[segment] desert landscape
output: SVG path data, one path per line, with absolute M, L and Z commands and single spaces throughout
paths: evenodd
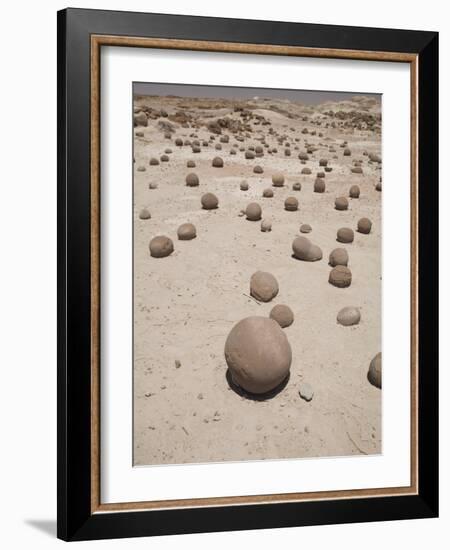
M 237 89 L 198 89 L 198 97 L 184 96 L 182 84 L 176 93 L 134 93 L 134 214 L 134 466 L 381 454 L 382 418 L 381 363 L 382 221 L 381 96 L 342 94 L 334 100 L 312 91 L 308 102 L 305 93 L 284 97 Z

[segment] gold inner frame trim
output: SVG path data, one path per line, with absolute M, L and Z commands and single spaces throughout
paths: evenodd
M 119 512 L 123 511 L 225 506 L 322 500 L 413 495 L 418 493 L 418 191 L 418 55 L 409 53 L 354 50 L 224 42 L 134 37 L 107 35 L 91 35 L 90 98 L 90 109 L 91 121 L 90 136 L 91 166 L 90 170 L 91 200 L 91 404 L 91 513 Z M 410 248 L 411 258 L 410 276 L 411 288 L 411 327 L 410 448 L 410 485 L 405 487 L 391 487 L 383 488 L 274 494 L 135 502 L 101 503 L 100 424 L 100 214 L 100 52 L 102 46 L 132 47 L 215 52 L 363 60 L 406 63 L 410 64 L 411 136 L 411 175 L 410 214 L 411 234 Z

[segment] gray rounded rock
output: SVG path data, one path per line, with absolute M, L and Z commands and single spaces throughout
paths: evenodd
M 272 300 L 278 293 L 279 289 L 278 283 L 275 277 L 270 273 L 261 271 L 257 271 L 251 276 L 250 283 L 250 294 L 257 300 L 263 302 L 268 302 Z
M 337 315 L 337 322 L 344 326 L 351 326 L 355 325 L 359 323 L 361 318 L 360 312 L 358 308 L 349 306 L 350 307 L 345 307 L 340 310 Z
M 336 248 L 330 253 L 329 258 L 329 265 L 335 268 L 338 264 L 339 265 L 347 266 L 348 264 L 349 259 L 347 250 L 343 248 Z
M 295 238 L 292 244 L 293 254 L 295 258 L 304 261 L 318 261 L 322 259 L 322 252 L 320 248 L 316 245 L 312 244 L 308 238 L 301 236 Z
M 186 185 L 190 187 L 195 187 L 199 185 L 199 177 L 194 173 L 189 173 L 186 177 Z
M 298 200 L 294 197 L 287 197 L 284 204 L 285 210 L 290 211 L 294 211 L 298 210 L 298 206 L 299 204 Z
M 150 241 L 149 246 L 150 253 L 152 257 L 159 258 L 166 257 L 170 255 L 174 250 L 173 242 L 169 237 L 165 236 L 156 236 Z
M 262 220 L 261 223 L 261 231 L 264 232 L 270 232 L 272 229 L 272 225 L 270 221 L 266 220 Z
M 249 185 L 247 181 L 243 180 L 240 184 L 240 190 L 245 191 L 247 191 L 249 189 Z
M 218 208 L 219 201 L 218 200 L 217 196 L 212 193 L 205 193 L 201 198 L 201 200 L 202 208 L 206 210 L 210 210 Z
M 303 399 L 308 402 L 311 401 L 314 395 L 314 391 L 311 385 L 307 383 L 301 383 L 299 387 L 299 396 Z
M 340 228 L 337 232 L 337 241 L 343 243 L 352 243 L 354 239 L 354 233 L 352 229 L 347 227 L 342 227 L 344 228 Z
M 339 197 L 335 199 L 335 209 L 340 211 L 347 210 L 349 205 L 348 200 L 346 197 Z
M 285 328 L 293 324 L 294 320 L 294 314 L 289 306 L 282 304 L 278 304 L 274 306 L 270 312 L 269 317 L 274 320 L 279 324 L 281 328 Z
M 273 190 L 270 188 L 266 188 L 263 192 L 263 197 L 266 198 L 272 198 L 274 195 Z
M 151 218 L 151 215 L 147 208 L 143 208 L 139 213 L 139 218 L 142 220 L 146 220 Z
M 367 375 L 369 382 L 377 388 L 381 389 L 382 385 L 382 354 L 380 351 L 371 361 L 369 366 L 368 375 Z
M 339 288 L 345 288 L 350 286 L 352 281 L 352 275 L 350 270 L 347 266 L 338 265 L 332 269 L 329 275 L 329 283 Z
M 314 187 L 314 192 L 319 193 L 324 193 L 326 188 L 326 185 L 324 179 L 320 178 L 318 178 L 315 180 Z
M 275 187 L 281 187 L 284 185 L 285 179 L 283 174 L 279 173 L 276 173 L 272 175 L 272 185 Z
M 261 206 L 257 203 L 251 203 L 247 205 L 245 212 L 247 220 L 252 221 L 258 221 L 260 220 L 262 215 L 262 211 Z
M 358 221 L 357 225 L 357 229 L 359 233 L 365 234 L 369 234 L 371 231 L 372 226 L 372 222 L 367 218 L 362 218 Z
M 222 168 L 224 165 L 223 159 L 220 157 L 215 157 L 212 162 L 212 166 L 214 167 L 218 167 Z
M 300 227 L 300 232 L 306 234 L 311 232 L 312 231 L 312 227 L 308 224 L 302 224 Z
M 350 187 L 349 194 L 350 198 L 359 198 L 360 194 L 360 189 L 358 185 L 353 185 Z
M 226 340 L 224 353 L 232 380 L 235 384 L 248 392 L 256 394 L 264 394 L 278 387 L 288 376 L 292 360 L 292 353 L 290 345 L 284 332 L 274 320 L 264 317 L 253 316 L 243 319 L 232 328 Z
M 195 226 L 191 223 L 185 223 L 181 225 L 180 225 L 177 230 L 177 235 L 179 240 L 191 240 L 195 238 L 196 236 L 196 230 Z

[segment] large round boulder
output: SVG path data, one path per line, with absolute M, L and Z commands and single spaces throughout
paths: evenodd
M 337 317 L 337 322 L 344 326 L 350 326 L 357 325 L 359 322 L 361 317 L 359 309 L 355 307 L 344 307 L 338 312 Z
M 304 261 L 317 261 L 322 259 L 322 252 L 320 248 L 312 243 L 309 239 L 303 236 L 299 236 L 294 239 L 292 244 L 293 254 L 295 258 Z
M 350 286 L 352 281 L 352 275 L 350 270 L 347 266 L 338 265 L 332 269 L 329 275 L 329 283 L 339 288 L 345 288 Z
M 195 187 L 199 185 L 199 179 L 196 173 L 189 173 L 186 177 L 185 182 L 186 180 L 186 185 L 190 187 Z
M 219 202 L 217 196 L 212 193 L 205 193 L 201 198 L 201 200 L 202 208 L 206 210 L 210 210 L 218 208 L 218 204 Z
M 230 331 L 225 344 L 225 357 L 233 383 L 247 392 L 254 394 L 263 394 L 275 389 L 288 377 L 292 359 L 292 353 L 290 345 L 285 334 L 277 322 L 272 319 L 265 317 L 252 316 L 239 321 Z
M 358 221 L 357 225 L 357 229 L 359 233 L 365 234 L 369 234 L 371 231 L 372 226 L 372 222 L 367 218 L 362 218 Z
M 298 200 L 294 197 L 287 197 L 284 204 L 285 208 L 285 210 L 290 211 L 294 211 L 298 210 L 298 204 L 299 206 Z
M 344 227 L 337 230 L 337 241 L 339 242 L 349 244 L 347 243 L 352 243 L 354 239 L 354 233 L 352 229 L 347 227 Z
M 191 240 L 195 238 L 196 236 L 196 229 L 194 225 L 190 223 L 185 223 L 181 225 L 180 225 L 177 230 L 177 235 L 179 240 Z
M 294 320 L 294 314 L 289 306 L 282 304 L 278 304 L 274 306 L 270 312 L 269 317 L 274 320 L 279 324 L 281 328 L 285 328 L 293 324 Z
M 169 237 L 165 236 L 156 236 L 150 241 L 149 246 L 150 253 L 152 257 L 159 258 L 165 257 L 170 255 L 174 250 L 173 242 Z
M 251 276 L 250 283 L 250 294 L 257 300 L 261 302 L 268 302 L 272 300 L 278 293 L 279 289 L 278 283 L 275 277 L 270 273 L 261 271 L 257 271 Z
M 333 267 L 335 267 L 338 265 L 347 266 L 348 264 L 349 259 L 347 250 L 343 248 L 336 248 L 330 253 L 329 258 L 329 265 Z
M 245 213 L 247 220 L 253 221 L 257 221 L 261 219 L 262 214 L 262 210 L 260 205 L 257 203 L 249 203 L 246 208 Z

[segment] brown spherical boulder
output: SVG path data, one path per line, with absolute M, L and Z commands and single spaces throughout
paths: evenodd
M 299 182 L 297 182 L 292 185 L 292 190 L 297 191 L 301 191 L 301 183 Z
M 312 227 L 308 224 L 302 224 L 300 227 L 300 232 L 306 234 L 311 232 L 312 231 Z
M 154 190 L 158 188 L 158 183 L 154 182 L 149 182 L 148 187 L 149 189 Z
M 277 173 L 272 175 L 272 185 L 275 187 L 282 187 L 284 184 L 285 180 L 284 175 L 280 173 Z
M 372 222 L 367 218 L 362 218 L 358 221 L 357 226 L 357 231 L 360 233 L 365 234 L 369 234 L 371 231 L 372 226 Z
M 336 248 L 330 253 L 329 258 L 329 265 L 333 267 L 335 267 L 338 265 L 347 266 L 348 264 L 349 259 L 347 250 L 343 248 Z
M 294 315 L 291 309 L 287 305 L 279 304 L 274 306 L 270 312 L 269 317 L 274 320 L 279 324 L 281 328 L 285 328 L 293 324 L 294 320 Z
M 298 210 L 298 204 L 299 206 L 298 200 L 294 197 L 287 197 L 284 204 L 285 208 L 285 210 L 290 211 L 294 211 Z
M 233 383 L 247 392 L 254 394 L 264 394 L 279 387 L 289 374 L 292 358 L 292 353 L 290 345 L 284 332 L 275 320 L 265 317 L 254 316 L 243 319 L 234 326 L 228 335 L 225 345 L 225 357 Z
M 263 192 L 263 197 L 266 198 L 272 198 L 274 195 L 273 190 L 270 188 L 266 188 Z
M 360 321 L 361 317 L 359 309 L 355 307 L 344 307 L 338 312 L 337 317 L 337 322 L 344 326 L 352 326 L 358 324 Z
M 210 210 L 218 208 L 218 204 L 219 202 L 217 196 L 212 193 L 205 193 L 201 198 L 201 200 L 202 208 L 206 210 Z
M 301 170 L 301 174 L 308 175 L 310 175 L 312 173 L 310 168 L 306 167 L 305 167 Z
M 292 244 L 293 254 L 294 257 L 299 260 L 312 262 L 313 261 L 318 261 L 322 259 L 322 252 L 320 248 L 316 245 L 312 244 L 308 238 L 301 236 L 295 238 Z
M 187 167 L 190 168 L 194 168 L 196 166 L 195 161 L 191 160 L 188 160 L 186 164 Z
M 190 223 L 185 223 L 181 225 L 180 225 L 177 230 L 177 235 L 179 240 L 191 240 L 195 238 L 196 236 L 196 229 L 194 225 Z
M 218 167 L 222 168 L 224 165 L 223 159 L 220 157 L 215 157 L 212 162 L 212 166 L 214 167 Z
M 349 193 L 349 197 L 351 198 L 355 198 L 355 199 L 359 198 L 360 194 L 360 189 L 358 185 L 352 185 L 350 188 Z
M 367 375 L 369 382 L 377 388 L 381 389 L 382 385 L 382 354 L 380 351 L 371 361 L 369 366 L 368 375 Z
M 253 151 L 249 150 L 245 151 L 245 159 L 251 160 L 255 158 L 255 153 Z
M 344 148 L 343 155 L 346 156 L 351 156 L 351 150 L 347 148 L 345 150 Z
M 349 205 L 348 200 L 346 197 L 339 197 L 335 199 L 335 209 L 340 211 L 347 210 Z
M 146 220 L 151 218 L 151 215 L 147 208 L 143 208 L 139 213 L 139 218 L 143 220 Z
M 149 162 L 149 165 L 153 166 L 158 165 L 159 165 L 159 160 L 156 158 L 151 158 Z
M 134 115 L 134 125 L 137 126 L 148 126 L 148 119 L 146 113 L 142 111 L 140 111 Z
M 272 300 L 278 293 L 279 289 L 278 283 L 275 277 L 270 273 L 261 271 L 257 271 L 251 276 L 250 283 L 250 293 L 253 297 L 259 301 L 264 302 L 268 302 Z
M 318 178 L 315 180 L 314 187 L 314 192 L 319 193 L 324 193 L 326 188 L 325 182 L 324 179 L 320 178 Z
M 247 181 L 246 180 L 242 180 L 240 184 L 240 190 L 243 191 L 247 191 L 249 189 L 249 185 Z
M 316 177 L 319 178 L 325 178 L 325 172 L 317 172 Z
M 189 173 L 186 177 L 185 182 L 186 180 L 186 186 L 193 187 L 195 187 L 199 185 L 199 179 L 196 173 Z
M 357 174 L 363 174 L 363 170 L 361 166 L 355 166 L 351 168 L 351 172 Z
M 320 159 L 319 162 L 319 166 L 324 167 L 326 167 L 328 163 L 328 160 L 324 159 Z
M 249 203 L 246 208 L 245 213 L 247 220 L 253 221 L 257 221 L 261 219 L 262 214 L 262 210 L 259 204 L 257 203 Z
M 261 231 L 264 232 L 270 232 L 272 229 L 272 224 L 270 221 L 266 220 L 262 220 L 261 223 Z
M 257 174 L 261 174 L 263 173 L 263 169 L 260 165 L 256 165 L 253 169 L 253 172 Z
M 352 229 L 347 227 L 344 227 L 337 230 L 337 241 L 339 242 L 349 244 L 347 243 L 352 243 L 354 239 L 354 233 Z
M 150 241 L 149 246 L 150 253 L 152 257 L 159 258 L 166 257 L 170 255 L 174 250 L 173 242 L 169 237 L 163 236 L 156 236 Z
M 160 157 L 161 162 L 168 162 L 169 160 L 169 156 L 165 154 Z
M 350 270 L 347 266 L 338 265 L 332 269 L 329 275 L 329 283 L 339 288 L 345 288 L 350 286 L 352 281 L 352 275 Z

